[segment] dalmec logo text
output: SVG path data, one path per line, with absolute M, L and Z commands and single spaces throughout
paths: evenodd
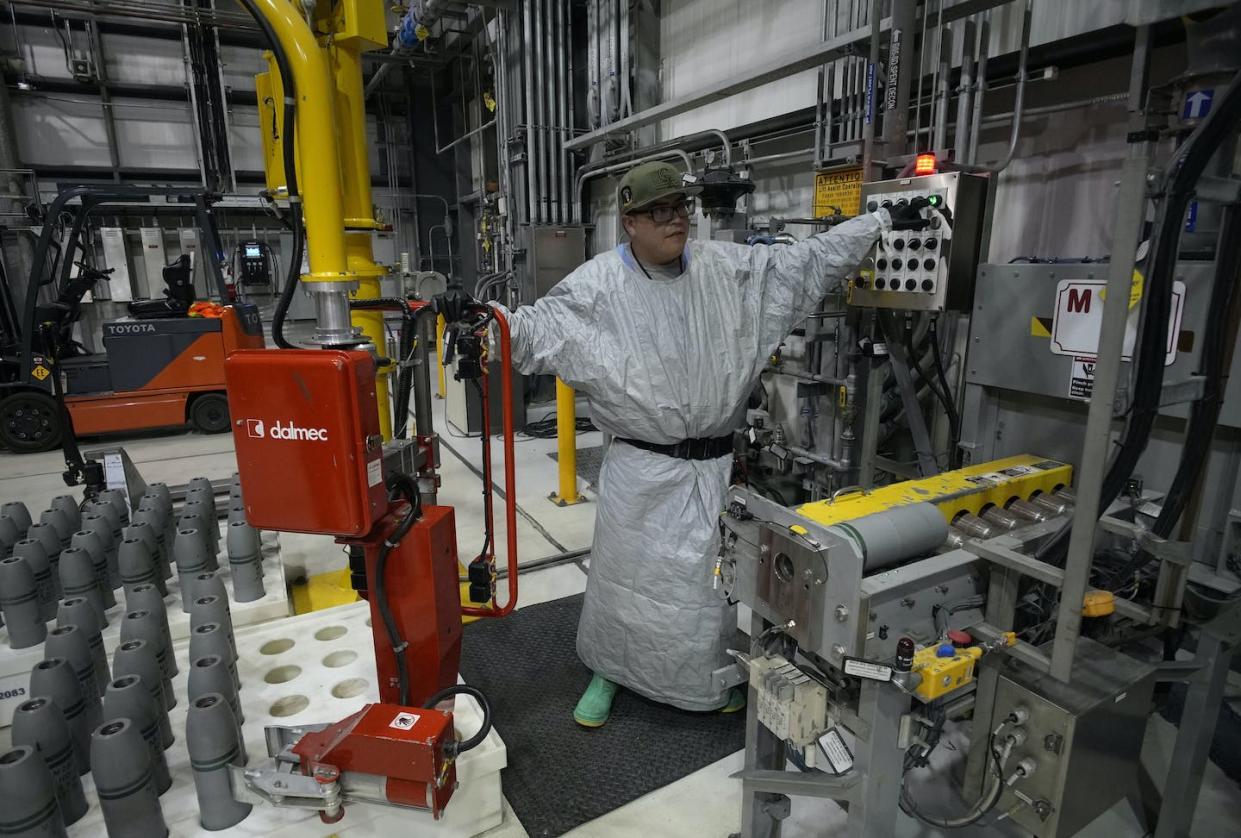
M 269 426 L 261 419 L 247 419 L 246 424 L 248 435 L 252 438 L 265 439 L 323 441 L 327 441 L 328 433 L 327 428 L 311 428 L 299 427 L 290 422 L 281 424 L 280 420 Z

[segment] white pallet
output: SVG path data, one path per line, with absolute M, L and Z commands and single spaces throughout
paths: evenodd
M 242 688 L 240 694 L 245 720 L 243 731 L 252 768 L 267 759 L 264 732 L 267 725 L 297 725 L 336 721 L 379 699 L 368 603 L 356 603 L 236 630 Z M 199 826 L 197 801 L 184 736 L 187 704 L 188 643 L 183 640 L 174 643 L 180 674 L 173 680 L 179 703 L 170 713 L 176 741 L 166 752 L 174 786 L 160 798 L 163 814 L 172 836 L 264 836 L 274 838 L 344 834 L 388 836 L 403 835 L 468 838 L 499 825 L 502 819 L 501 769 L 507 764 L 505 745 L 494 729 L 479 746 L 461 756 L 456 764 L 459 785 L 439 822 L 432 819 L 429 813 L 369 804 L 348 805 L 342 822 L 324 825 L 313 811 L 256 805 L 246 819 L 228 831 L 208 832 Z M 103 836 L 102 816 L 89 774 L 83 778 L 91 810 L 68 830 L 71 836 Z M 482 718 L 472 699 L 457 697 L 454 714 L 458 735 L 464 738 L 477 730 Z
M 278 534 L 265 532 L 263 537 L 263 565 L 265 596 L 252 602 L 240 603 L 234 601 L 227 552 L 222 548 L 217 559 L 228 597 L 234 629 L 287 616 L 291 611 L 279 548 Z M 16 650 L 9 648 L 7 628 L 0 627 L 0 727 L 9 726 L 16 707 L 28 698 L 29 674 L 34 665 L 44 658 L 43 644 Z M 170 631 L 175 641 L 189 636 L 189 614 L 182 611 L 180 585 L 174 566 L 174 577 L 167 582 L 169 594 L 165 599 Z M 114 593 L 118 603 L 108 611 L 109 625 L 102 633 L 110 667 L 115 648 L 118 644 L 120 625 L 125 610 L 123 590 L 117 589 Z M 55 621 L 49 621 L 48 629 L 55 628 Z

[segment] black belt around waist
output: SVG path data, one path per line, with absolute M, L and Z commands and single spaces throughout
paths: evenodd
M 626 438 L 617 437 L 618 440 L 637 448 L 680 459 L 697 460 L 717 459 L 733 452 L 733 435 L 729 435 L 713 438 L 695 438 L 669 444 L 660 444 Z

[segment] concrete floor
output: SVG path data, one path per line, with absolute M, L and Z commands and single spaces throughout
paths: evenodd
M 742 754 L 734 754 L 572 831 L 573 838 L 708 836 L 722 838 L 740 827 L 740 784 L 728 776 L 742 767 Z M 578 483 L 590 502 L 572 507 L 557 507 L 546 498 L 556 487 L 556 463 L 546 455 L 555 449 L 555 440 L 523 439 L 516 445 L 519 555 L 521 563 L 590 546 L 595 508 L 593 487 Z M 123 444 L 147 480 L 183 483 L 193 476 L 225 478 L 236 470 L 230 435 L 205 437 L 180 431 L 146 434 L 134 439 L 87 440 L 83 447 Z M 457 436 L 444 423 L 442 401 L 437 401 L 437 427 L 443 439 L 441 503 L 456 507 L 459 555 L 466 559 L 480 548 L 482 499 L 474 469 L 481 463 L 481 440 Z M 23 499 L 36 516 L 55 495 L 66 492 L 59 474 L 64 467 L 59 451 L 18 457 L 0 452 L 0 500 Z M 1193 830 L 1193 836 L 1241 836 L 1241 790 L 1212 765 L 1208 766 Z M 589 560 L 522 573 L 518 606 L 526 606 L 582 592 Z M 343 567 L 344 556 L 328 537 L 281 534 L 287 578 Z M 844 812 L 829 801 L 796 800 L 782 835 L 788 838 L 843 835 Z M 1144 835 L 1127 806 L 1123 802 L 1104 815 L 1081 834 L 1106 838 Z M 1162 775 L 1176 730 L 1156 717 L 1148 728 L 1145 756 L 1157 776 Z M 937 777 L 918 797 L 927 801 L 937 793 L 952 795 L 948 778 L 960 752 L 941 748 Z M 504 824 L 484 834 L 488 838 L 523 838 L 528 835 L 506 804 Z M 898 835 L 925 836 L 940 834 L 901 816 Z M 1025 834 L 1002 825 L 985 830 L 957 830 L 954 835 Z M 502 484 L 502 447 L 492 441 L 497 483 Z M 601 444 L 599 433 L 579 435 L 579 448 Z M 503 516 L 499 515 L 497 544 L 505 544 Z

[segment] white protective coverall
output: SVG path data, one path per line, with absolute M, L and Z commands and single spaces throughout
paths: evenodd
M 513 362 L 523 374 L 554 374 L 588 398 L 594 425 L 614 435 L 659 444 L 727 435 L 743 424 L 746 401 L 773 351 L 837 283 L 851 274 L 889 221 L 884 210 L 858 217 L 793 245 L 755 246 L 692 239 L 685 248 L 683 273 L 673 279 L 647 278 L 625 244 L 591 259 L 571 273 L 540 300 L 510 313 Z M 608 449 L 601 470 L 593 550 L 576 648 L 582 661 L 594 672 L 654 700 L 697 712 L 724 706 L 728 694 L 711 683 L 712 672 L 731 661 L 726 652 L 736 629 L 735 611 L 711 585 L 718 546 L 718 517 L 724 508 L 733 457 L 699 461 L 673 458 L 616 441 Z

